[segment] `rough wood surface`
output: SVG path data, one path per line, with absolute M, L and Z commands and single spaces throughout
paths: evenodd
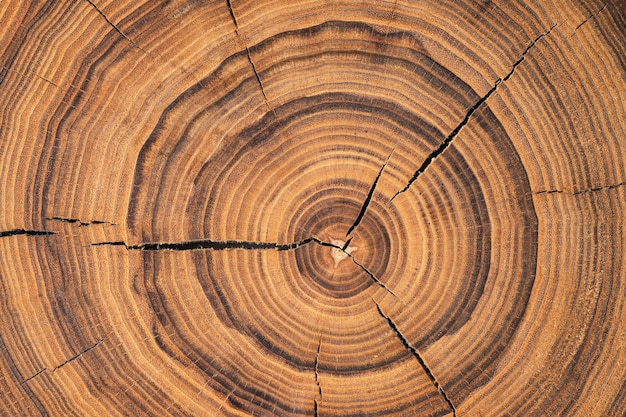
M 0 9 L 0 416 L 237 416 L 260 415 L 345 416 L 350 415 L 451 416 L 620 416 L 626 411 L 626 3 L 622 1 L 287 1 L 283 0 L 63 1 L 3 1 Z

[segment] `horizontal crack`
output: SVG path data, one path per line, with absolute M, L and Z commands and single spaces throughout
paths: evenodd
M 408 182 L 406 186 L 400 190 L 391 198 L 390 202 L 394 200 L 399 194 L 406 192 L 417 179 L 430 166 L 433 161 L 447 149 L 462 129 L 469 121 L 471 117 L 474 113 L 492 94 L 496 92 L 499 86 L 510 78 L 526 56 L 539 40 L 548 35 L 558 25 L 554 25 L 546 32 L 538 36 L 522 53 L 520 57 L 512 66 L 511 70 L 504 77 L 497 79 L 493 87 L 483 96 L 467 111 L 465 116 L 462 120 L 437 148 L 430 153 L 420 167 L 415 172 Z
M 44 219 L 52 221 L 58 221 L 73 224 L 78 224 L 79 226 L 102 225 L 106 224 L 107 225 L 115 225 L 114 223 L 98 220 L 86 221 L 82 221 L 76 218 L 69 218 L 57 216 L 47 217 Z
M 377 185 L 396 147 L 394 147 L 384 162 L 377 175 L 369 191 L 358 215 L 356 219 L 347 232 L 345 236 L 349 236 L 352 232 L 360 223 L 365 214 L 368 207 L 370 203 Z
M 0 231 L 0 237 L 14 236 L 16 235 L 39 236 L 55 235 L 56 232 L 41 230 L 16 229 L 5 231 Z
M 92 350 L 102 343 L 104 339 L 101 339 L 93 345 L 84 349 L 80 352 L 62 363 L 56 366 L 53 370 L 54 371 L 77 359 L 84 354 Z
M 543 194 L 548 194 L 563 193 L 573 195 L 577 195 L 584 194 L 592 192 L 596 192 L 605 190 L 609 190 L 624 186 L 626 185 L 626 181 L 615 184 L 609 185 L 590 188 L 577 190 L 561 190 L 557 189 L 536 191 L 537 192 L 532 193 L 536 195 Z
M 203 250 L 201 249 L 216 250 L 226 250 L 230 249 L 251 250 L 273 250 L 284 251 L 296 249 L 304 245 L 314 242 L 326 246 L 333 246 L 314 237 L 310 237 L 300 241 L 291 243 L 283 244 L 272 242 L 262 242 L 231 240 L 217 241 L 205 239 L 206 240 L 196 240 L 177 242 L 162 242 L 146 243 L 134 245 L 129 245 L 122 241 L 116 241 L 92 243 L 91 246 L 123 246 L 128 250 L 159 251 L 161 250 L 170 251 Z
M 403 344 L 415 357 L 433 384 L 442 396 L 452 410 L 454 416 L 456 417 L 456 410 L 454 406 L 441 385 L 439 383 L 417 349 L 409 343 L 409 342 L 400 331 L 391 318 L 384 313 L 378 303 L 373 300 L 380 315 L 382 317 L 386 320 L 389 326 Z
M 611 185 L 585 189 L 579 190 L 572 193 L 574 195 L 583 194 L 591 192 L 595 192 L 599 191 L 612 189 L 624 186 L 626 185 L 626 181 L 624 182 L 623 182 Z

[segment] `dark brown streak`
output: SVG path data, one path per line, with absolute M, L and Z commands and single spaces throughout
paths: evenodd
M 416 358 L 434 386 L 443 397 L 453 412 L 453 416 L 457 417 L 456 410 L 454 406 L 441 385 L 439 383 L 417 349 L 409 343 L 392 320 L 383 312 L 378 303 L 373 300 L 380 315 L 382 317 L 386 320 L 389 326 L 403 344 Z
M 461 130 L 469 121 L 474 112 L 484 103 L 485 103 L 490 96 L 497 91 L 498 87 L 512 76 L 516 69 L 524 60 L 526 56 L 539 40 L 550 34 L 557 25 L 555 24 L 546 32 L 540 35 L 521 53 L 520 57 L 512 66 L 511 70 L 503 77 L 496 80 L 493 87 L 484 95 L 467 111 L 465 116 L 462 120 L 437 148 L 430 153 L 420 167 L 415 172 L 404 188 L 400 190 L 391 198 L 390 203 L 400 194 L 406 192 L 417 179 L 430 165 L 433 161 L 447 149 Z

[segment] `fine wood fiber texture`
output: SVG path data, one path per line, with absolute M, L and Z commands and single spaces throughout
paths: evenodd
M 0 416 L 624 416 L 626 410 L 626 1 L 614 1 L 224 0 L 191 1 L 61 0 L 57 1 L 4 1 L 0 6 Z

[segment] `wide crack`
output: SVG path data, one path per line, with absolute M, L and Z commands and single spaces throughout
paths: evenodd
M 350 235 L 355 228 L 359 225 L 363 218 L 371 201 L 372 198 L 378 183 L 389 161 L 394 152 L 397 145 L 395 145 L 381 167 L 369 191 L 357 217 L 353 224 L 351 225 L 346 234 L 346 237 Z
M 50 231 L 42 230 L 17 229 L 11 229 L 13 230 L 0 231 L 0 238 L 3 237 L 14 236 L 18 235 L 35 236 L 43 236 L 54 235 L 58 233 Z
M 512 76 L 516 69 L 524 60 L 526 56 L 535 46 L 539 40 L 550 34 L 557 25 L 555 24 L 546 32 L 538 36 L 522 53 L 520 57 L 512 66 L 511 70 L 503 77 L 496 80 L 494 86 L 473 105 L 466 113 L 464 117 L 461 121 L 444 140 L 440 145 L 431 152 L 409 180 L 406 186 L 400 190 L 391 198 L 390 203 L 399 195 L 407 191 L 422 173 L 423 174 L 436 158 L 442 154 L 451 144 L 463 128 L 469 121 L 471 117 L 475 112 L 491 95 L 497 91 L 498 87 Z
M 404 346 L 413 354 L 432 383 L 452 410 L 454 416 L 456 417 L 456 409 L 440 383 L 439 383 L 419 352 L 415 347 L 411 345 L 404 335 L 400 331 L 391 318 L 384 313 L 378 303 L 374 302 L 379 314 L 386 320 L 389 326 Z

